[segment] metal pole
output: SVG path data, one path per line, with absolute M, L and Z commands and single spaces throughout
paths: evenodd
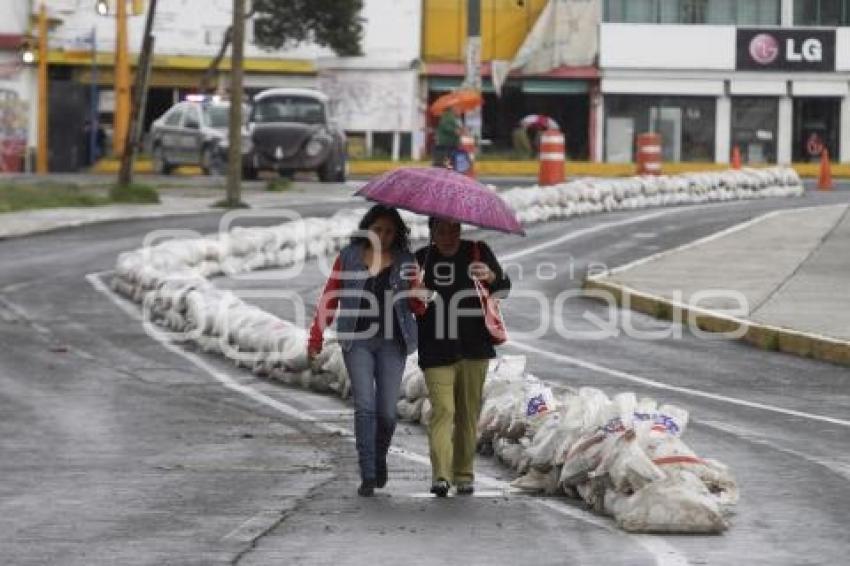
M 147 100 L 148 84 L 151 70 L 154 41 L 153 32 L 153 26 L 157 4 L 157 0 L 150 0 L 146 21 L 142 46 L 138 62 L 135 79 L 130 119 L 129 130 L 122 155 L 121 168 L 118 181 L 118 185 L 125 186 L 131 184 L 136 151 L 139 144 L 142 128 L 139 123 L 143 118 Z
M 467 30 L 465 87 L 481 92 L 482 87 L 481 74 L 481 34 L 480 30 L 481 14 L 481 0 L 467 0 Z M 466 113 L 466 126 L 478 143 L 481 139 L 482 123 L 481 108 Z
M 91 82 L 90 95 L 91 99 L 90 106 L 90 127 L 89 146 L 90 166 L 97 162 L 97 137 L 99 126 L 98 111 L 99 107 L 98 92 L 97 41 L 97 29 L 95 25 L 92 29 L 91 40 L 92 44 L 91 55 Z
M 241 149 L 242 117 L 244 41 L 245 11 L 244 0 L 234 0 L 233 7 L 230 97 L 229 135 L 228 174 L 226 206 L 231 207 L 245 206 L 241 201 L 242 154 Z
M 38 31 L 39 35 L 38 44 L 38 89 L 39 93 L 38 108 L 38 122 L 36 168 L 36 173 L 43 174 L 48 173 L 48 25 L 46 8 L 43 1 L 40 6 L 38 17 Z
M 118 0 L 117 5 L 116 32 L 115 65 L 114 70 L 115 75 L 114 80 L 115 104 L 113 126 L 113 152 L 117 155 L 122 155 L 127 139 L 130 105 L 130 76 L 127 33 L 127 8 L 125 0 Z

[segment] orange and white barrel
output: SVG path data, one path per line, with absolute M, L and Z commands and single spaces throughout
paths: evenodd
M 637 136 L 637 173 L 640 175 L 660 175 L 662 172 L 662 139 L 660 134 L 656 133 L 644 133 Z
M 538 185 L 552 185 L 560 183 L 565 180 L 564 166 L 565 158 L 565 137 L 561 131 L 553 129 L 548 129 L 541 134 L 540 141 Z

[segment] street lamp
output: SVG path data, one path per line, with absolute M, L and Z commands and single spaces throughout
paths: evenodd
M 20 54 L 21 60 L 24 64 L 29 65 L 33 64 L 36 59 L 35 54 L 35 50 L 33 44 L 33 38 L 27 37 L 23 42 L 21 46 L 21 52 Z
M 97 14 L 101 16 L 105 16 L 109 15 L 109 8 L 107 0 L 98 0 L 95 7 Z

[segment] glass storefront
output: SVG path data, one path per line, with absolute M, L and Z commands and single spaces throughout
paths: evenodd
M 850 0 L 795 0 L 794 5 L 794 23 L 798 26 L 841 26 L 850 24 Z
M 626 95 L 610 95 L 605 97 L 605 160 L 612 162 L 634 162 L 635 150 L 635 139 L 638 134 L 648 132 L 657 132 L 661 134 L 663 143 L 662 151 L 664 161 L 675 161 L 714 162 L 716 98 L 710 97 L 677 97 Z
M 744 97 L 734 97 L 732 101 L 731 122 L 731 143 L 732 147 L 738 146 L 743 162 L 750 164 L 775 163 L 777 159 L 778 115 L 778 98 Z
M 605 22 L 640 23 L 691 24 L 756 25 L 779 25 L 781 0 L 605 0 Z
M 793 113 L 793 135 L 792 158 L 795 162 L 818 161 L 823 149 L 828 149 L 831 159 L 837 159 L 839 155 L 840 112 L 841 102 L 840 98 L 798 98 L 794 100 Z

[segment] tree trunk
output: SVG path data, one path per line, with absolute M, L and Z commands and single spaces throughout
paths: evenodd
M 241 149 L 242 121 L 243 79 L 245 10 L 244 0 L 234 0 L 232 34 L 230 99 L 228 176 L 226 206 L 231 207 L 244 206 L 241 199 L 242 153 Z

